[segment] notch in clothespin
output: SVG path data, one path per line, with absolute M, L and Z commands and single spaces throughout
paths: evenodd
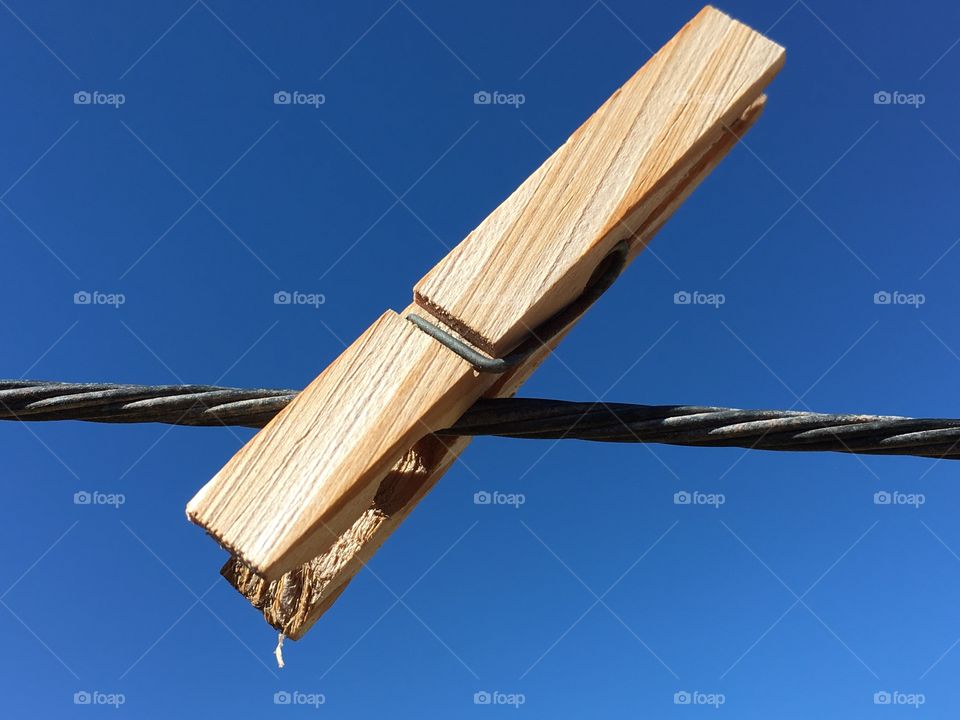
M 332 575 L 323 587 L 323 607 L 336 598 L 367 551 L 372 552 L 392 529 L 390 513 L 377 511 L 393 502 L 397 523 L 432 485 L 467 443 L 458 439 L 446 444 L 430 433 L 452 424 L 481 396 L 512 394 L 612 277 L 643 248 L 647 241 L 760 114 L 765 100 L 762 91 L 784 63 L 784 48 L 709 6 L 688 23 L 476 229 L 414 287 L 414 303 L 399 314 L 388 310 L 243 448 L 189 502 L 186 514 L 227 548 L 258 587 L 295 570 L 304 575 L 319 562 Z M 299 624 L 286 634 L 296 638 L 318 614 L 307 617 L 299 606 Z

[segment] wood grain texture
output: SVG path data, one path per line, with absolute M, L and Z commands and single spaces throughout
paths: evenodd
M 261 612 L 268 623 L 291 639 L 299 640 L 334 603 L 349 583 L 456 460 L 469 444 L 470 438 L 439 438 L 430 435 L 416 443 L 391 470 L 383 480 L 371 504 L 337 540 L 329 550 L 272 582 L 260 576 L 235 555 L 221 569 L 223 576 Z M 759 117 L 765 104 L 765 97 L 761 96 L 721 136 L 715 144 L 686 167 L 682 180 L 669 198 L 654 213 L 645 227 L 636 229 L 630 256 L 638 254 L 694 189 L 715 167 Z M 485 395 L 492 397 L 510 397 L 562 339 L 561 335 L 512 373 L 501 378 Z
M 261 431 L 257 433 L 189 503 L 186 515 L 261 575 L 272 579 L 326 552 L 369 506 L 384 476 L 420 438 L 457 420 L 497 378 L 479 374 L 466 362 L 444 348 L 391 310 L 379 319 Z
M 549 351 L 545 348 L 504 378 L 476 374 L 467 364 L 389 311 L 232 459 L 188 505 L 188 516 L 213 534 L 235 556 L 222 571 L 282 632 L 299 638 L 334 601 L 356 573 L 456 459 L 468 440 L 438 440 L 430 431 L 452 423 L 482 394 L 511 395 Z M 611 246 L 630 237 L 632 258 L 757 117 L 765 102 L 760 92 L 783 63 L 783 49 L 714 9 L 706 7 L 588 120 L 557 152 L 415 287 L 415 303 L 495 357 L 504 355 L 538 324 L 575 297 Z
M 720 140 L 725 128 L 741 117 L 784 63 L 783 48 L 717 10 L 707 6 L 631 78 L 535 172 L 415 286 L 415 302 L 496 358 L 505 355 L 534 327 L 576 297 L 603 256 L 636 228 L 645 226 L 682 181 L 683 172 Z

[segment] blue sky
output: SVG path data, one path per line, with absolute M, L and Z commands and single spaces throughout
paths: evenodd
M 476 692 L 524 702 L 517 712 L 535 717 L 860 716 L 896 712 L 874 701 L 917 702 L 933 717 L 955 716 L 960 707 L 960 554 L 955 466 L 947 461 L 479 439 L 302 642 L 287 644 L 284 670 L 273 664 L 274 631 L 217 575 L 225 553 L 183 517 L 186 502 L 251 434 L 247 430 L 59 424 L 0 427 L 4 493 L 0 539 L 7 557 L 0 590 L 0 683 L 6 716 L 59 717 L 115 712 L 73 704 L 76 692 L 124 701 L 118 712 L 140 718 L 184 716 L 486 717 L 515 709 L 474 704 Z M 0 13 L 5 109 L 0 121 L 0 235 L 4 260 L 2 377 L 302 388 L 385 309 L 405 307 L 414 284 L 700 8 L 692 2 L 301 2 L 32 3 L 4 0 Z M 958 414 L 960 223 L 960 95 L 960 8 L 955 4 L 731 0 L 720 7 L 786 46 L 787 60 L 762 119 L 523 389 L 524 396 L 951 416 Z M 479 491 L 524 494 L 521 507 L 474 505 Z M 323 294 L 323 305 L 275 305 L 280 291 Z M 82 491 L 123 494 L 121 506 L 73 504 Z M 720 506 L 673 504 L 681 491 L 722 494 Z M 723 305 L 674 304 L 678 292 L 722 294 Z M 923 503 L 875 505 L 877 492 L 921 493 Z M 523 95 L 523 104 L 475 105 L 481 91 Z M 322 706 L 274 704 L 278 691 L 323 701 Z M 124 302 L 74 304 L 83 291 Z M 299 103 L 274 104 L 277 92 L 302 93 Z

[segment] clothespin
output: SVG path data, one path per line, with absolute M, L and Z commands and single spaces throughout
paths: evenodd
M 717 10 L 707 6 L 620 88 L 537 170 L 414 287 L 414 302 L 399 314 L 389 309 L 244 447 L 189 502 L 186 514 L 235 556 L 224 573 L 261 607 L 271 606 L 276 626 L 296 639 L 337 596 L 358 568 L 440 477 L 466 445 L 465 439 L 443 441 L 430 433 L 453 424 L 479 397 L 512 395 L 592 301 L 637 253 L 758 117 L 766 101 L 762 91 L 784 63 L 783 48 Z M 307 606 L 289 601 L 290 592 L 267 591 L 268 582 L 315 584 Z

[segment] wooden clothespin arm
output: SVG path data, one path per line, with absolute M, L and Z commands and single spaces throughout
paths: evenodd
M 447 443 L 429 433 L 451 424 L 480 397 L 512 395 L 550 349 L 545 347 L 504 376 L 477 373 L 470 364 L 405 319 L 411 312 L 461 337 L 494 358 L 506 356 L 539 325 L 577 298 L 610 250 L 626 241 L 632 259 L 757 117 L 765 102 L 761 91 L 783 65 L 783 48 L 708 6 L 659 51 L 495 211 L 415 286 L 415 303 L 399 314 L 388 311 L 250 442 L 189 502 L 187 516 L 210 533 L 235 556 L 223 571 L 288 636 L 298 638 L 334 600 L 352 576 L 444 472 L 468 442 L 463 438 Z

